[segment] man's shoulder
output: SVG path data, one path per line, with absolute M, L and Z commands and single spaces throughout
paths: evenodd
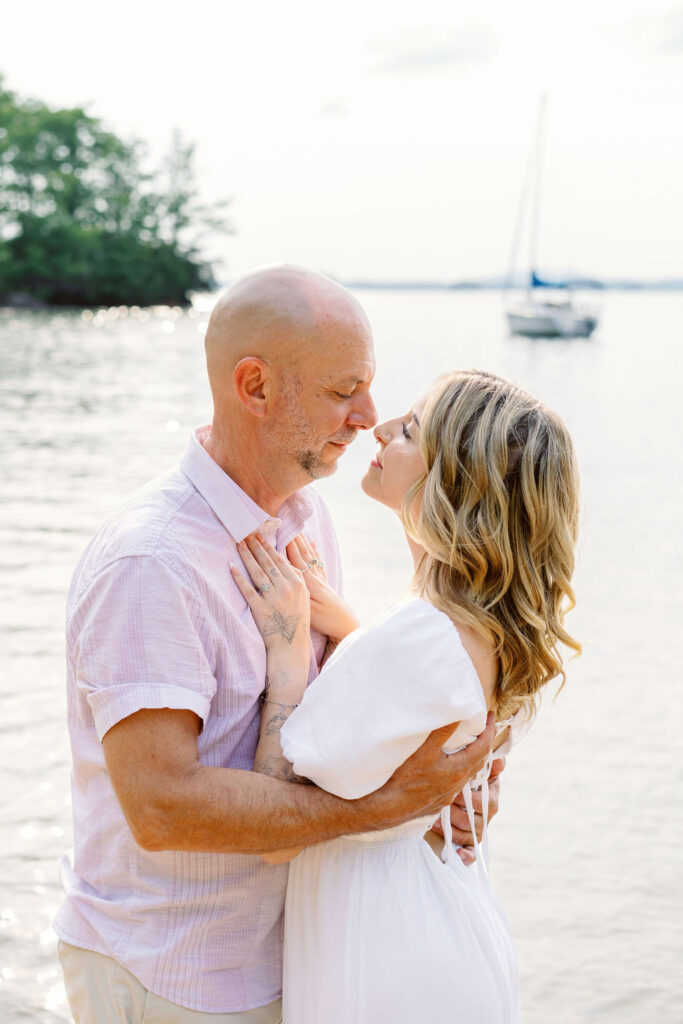
M 185 475 L 178 469 L 174 468 L 158 476 L 129 497 L 100 528 L 94 539 L 102 551 L 117 555 L 153 555 L 173 543 L 174 529 L 185 508 L 197 495 L 197 491 Z
M 182 564 L 183 554 L 182 536 L 188 520 L 196 519 L 196 510 L 187 509 L 198 499 L 196 488 L 178 468 L 163 473 L 130 496 L 99 528 L 87 546 L 75 571 L 72 583 L 72 594 L 83 591 L 93 579 L 121 560 L 135 558 L 155 558 L 173 567 Z

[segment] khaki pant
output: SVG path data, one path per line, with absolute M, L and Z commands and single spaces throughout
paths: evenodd
M 58 954 L 62 966 L 67 994 L 76 1024 L 281 1024 L 282 1018 L 281 1000 L 251 1010 L 233 1013 L 210 1013 L 186 1009 L 149 992 L 128 970 L 109 957 L 73 946 L 60 940 L 58 944 Z

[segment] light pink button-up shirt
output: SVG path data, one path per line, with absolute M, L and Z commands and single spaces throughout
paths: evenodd
M 265 685 L 265 648 L 249 611 L 229 574 L 229 561 L 239 564 L 235 543 L 258 527 L 281 549 L 303 529 L 319 547 L 331 585 L 341 588 L 339 556 L 329 514 L 315 489 L 305 488 L 287 501 L 272 520 L 216 464 L 201 446 L 208 427 L 195 434 L 178 468 L 133 497 L 125 509 L 105 524 L 88 546 L 74 574 L 67 607 L 68 716 L 74 764 L 72 782 L 75 849 L 62 863 L 62 880 L 66 898 L 54 924 L 59 935 L 68 943 L 105 954 L 122 963 L 151 991 L 181 1006 L 207 1012 L 235 1012 L 275 1001 L 281 992 L 282 914 L 288 867 L 266 865 L 257 856 L 145 851 L 134 842 L 112 788 L 103 757 L 101 739 L 115 723 L 143 708 L 189 708 L 203 720 L 199 749 L 202 764 L 250 770 L 260 725 L 258 698 Z M 326 638 L 312 634 L 311 678 L 316 674 Z

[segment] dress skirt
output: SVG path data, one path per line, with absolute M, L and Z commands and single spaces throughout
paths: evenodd
M 518 973 L 515 953 L 508 927 L 487 879 L 474 867 L 466 867 L 455 853 L 444 864 L 424 840 L 425 823 L 410 823 L 382 833 L 336 840 L 305 850 L 291 863 L 286 905 L 283 1024 L 420 1024 L 427 1021 L 458 1024 L 517 1024 L 520 1020 Z

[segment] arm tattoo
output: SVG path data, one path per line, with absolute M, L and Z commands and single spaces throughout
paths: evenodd
M 265 735 L 271 735 L 279 733 L 282 725 L 287 719 L 289 716 L 285 714 L 283 709 L 272 716 L 265 724 L 264 731 Z
M 264 760 L 254 761 L 253 770 L 262 774 L 278 778 L 284 781 L 305 785 L 312 785 L 311 781 L 304 777 L 299 776 L 294 772 L 290 763 L 286 761 L 281 757 L 273 756 L 268 756 Z
M 302 617 L 301 615 L 285 616 L 276 611 L 265 623 L 262 630 L 262 637 L 266 637 L 279 634 L 285 638 L 290 645 L 291 645 Z

